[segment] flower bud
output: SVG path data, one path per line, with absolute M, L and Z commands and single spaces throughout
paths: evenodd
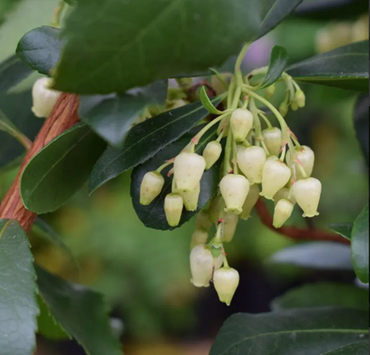
M 232 241 L 234 237 L 238 223 L 239 219 L 238 215 L 234 214 L 227 214 L 224 218 L 224 228 L 223 232 L 222 241 L 228 243 Z
M 321 198 L 322 186 L 321 182 L 317 179 L 313 178 L 306 178 L 308 179 L 299 180 L 294 183 L 293 188 L 294 197 L 296 198 L 297 202 L 304 212 L 303 217 L 307 217 L 311 218 L 319 215 L 318 210 L 319 203 Z
M 175 190 L 183 197 L 183 202 L 187 211 L 195 212 L 198 208 L 198 203 L 201 189 L 200 188 L 200 183 L 198 183 L 198 185 L 194 190 L 186 192 L 179 191 Z
M 44 77 L 39 79 L 34 83 L 32 91 L 33 103 L 32 112 L 38 117 L 43 118 L 47 118 L 50 114 L 55 104 L 61 93 L 61 92 L 50 89 L 50 85 L 52 84 L 52 79 Z
M 241 216 L 240 214 L 240 218 L 244 220 L 248 220 L 250 216 L 252 210 L 256 204 L 260 197 L 260 189 L 258 185 L 251 185 L 249 193 L 243 206 L 243 210 Z
M 299 107 L 297 102 L 295 101 L 294 100 L 291 104 L 291 107 L 292 111 L 298 111 Z
M 164 206 L 165 213 L 168 224 L 172 227 L 175 227 L 179 225 L 181 218 L 184 205 L 183 203 L 183 199 L 179 194 L 173 193 L 172 194 L 168 194 L 165 199 Z
M 218 196 L 214 197 L 211 203 L 209 210 L 210 219 L 213 224 L 217 224 L 220 218 L 224 218 L 223 217 L 225 213 L 224 209 L 225 207 L 225 203 L 223 197 L 220 195 L 216 195 Z
M 220 301 L 227 304 L 229 306 L 239 285 L 240 277 L 238 271 L 229 267 L 225 267 L 218 270 L 214 273 L 214 286 L 218 294 Z
M 289 107 L 288 106 L 285 102 L 281 104 L 279 108 L 279 110 L 280 114 L 284 117 L 288 114 L 289 110 Z
M 237 175 L 231 174 L 226 176 L 221 180 L 220 185 L 220 190 L 226 205 L 225 212 L 228 213 L 241 214 L 243 206 L 250 189 L 250 184 L 248 180 L 242 175 Z
M 265 98 L 268 99 L 272 98 L 274 95 L 276 91 L 276 87 L 275 84 L 272 84 L 272 85 L 266 88 L 265 93 Z
M 291 171 L 288 166 L 279 160 L 269 159 L 265 164 L 263 170 L 263 174 L 262 189 L 261 196 L 263 196 L 267 199 L 273 200 L 273 199 L 277 192 L 285 186 L 289 182 L 291 175 Z
M 217 95 L 220 95 L 227 91 L 227 88 L 217 75 L 213 75 L 211 78 L 211 85 L 212 87 L 215 91 Z M 227 82 L 231 81 L 230 80 L 231 75 L 228 73 L 223 73 L 219 75 Z
M 281 228 L 288 220 L 291 216 L 293 212 L 294 208 L 294 204 L 288 200 L 286 199 L 281 199 L 276 205 L 274 215 L 273 224 L 275 228 Z
M 249 110 L 240 108 L 234 111 L 231 117 L 230 123 L 233 134 L 235 141 L 239 142 L 243 142 L 247 137 L 253 126 L 254 120 L 253 115 Z
M 270 154 L 273 155 L 278 156 L 280 153 L 282 146 L 283 142 L 282 131 L 278 128 L 271 128 L 267 129 L 262 132 L 263 134 L 264 141 L 267 147 Z
M 203 152 L 203 158 L 205 159 L 206 163 L 206 168 L 207 170 L 211 168 L 219 159 L 221 155 L 222 151 L 222 147 L 220 143 L 216 141 L 211 141 L 213 142 L 208 143 L 206 147 Z
M 209 236 L 208 232 L 202 229 L 196 229 L 192 236 L 191 245 L 191 249 L 192 251 L 194 247 L 201 244 L 205 245 L 207 241 Z
M 188 192 L 196 189 L 201 179 L 205 169 L 206 163 L 203 157 L 197 154 L 193 153 L 181 153 L 175 158 L 174 167 L 174 176 L 175 184 L 177 189 L 184 192 Z
M 296 199 L 295 201 L 294 195 L 289 188 L 284 188 L 280 190 L 275 194 L 274 198 L 275 206 L 280 200 L 284 199 L 288 200 L 294 204 L 295 206 L 296 202 Z
M 155 198 L 160 194 L 163 188 L 165 181 L 164 177 L 160 173 L 153 171 L 154 172 L 149 172 L 145 174 L 141 184 L 140 191 L 140 203 L 146 206 L 152 203 Z
M 197 229 L 201 229 L 207 231 L 209 231 L 210 230 L 212 226 L 212 221 L 211 223 L 210 217 L 208 213 L 204 211 L 202 211 L 197 215 L 196 220 L 196 227 Z
M 315 160 L 315 154 L 311 148 L 307 146 L 304 146 L 295 148 L 294 154 L 289 151 L 287 154 L 287 160 L 288 164 L 292 166 L 293 170 L 295 173 L 296 179 L 302 179 L 311 176 L 313 171 Z M 300 168 L 298 165 L 301 165 L 308 176 L 304 177 Z M 293 154 L 294 155 L 294 161 L 293 162 Z
M 240 149 L 237 154 L 237 158 L 238 164 L 241 170 L 250 182 L 252 184 L 258 184 L 262 182 L 262 173 L 263 167 L 267 159 L 265 150 L 262 147 L 253 146 L 252 147 Z
M 299 108 L 304 108 L 306 104 L 306 97 L 303 91 L 301 90 L 300 90 L 296 92 L 295 97 L 295 101 L 297 104 Z

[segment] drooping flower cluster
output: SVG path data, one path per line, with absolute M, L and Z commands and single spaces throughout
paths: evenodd
M 218 191 L 208 207 L 197 215 L 196 232 L 192 235 L 190 262 L 193 284 L 197 287 L 208 287 L 212 280 L 221 301 L 229 305 L 239 284 L 239 275 L 237 271 L 229 267 L 223 245 L 232 241 L 240 219 L 247 220 L 260 197 L 275 201 L 274 226 L 279 229 L 289 220 L 297 203 L 303 211 L 303 216 L 311 218 L 317 216 L 322 187 L 320 181 L 311 177 L 316 156 L 310 147 L 300 145 L 296 137 L 289 128 L 284 118 L 290 109 L 297 110 L 305 106 L 305 95 L 296 82 L 284 72 L 282 77 L 287 87 L 287 97 L 277 110 L 269 100 L 276 90 L 274 85 L 265 88 L 265 98 L 258 94 L 259 82 L 251 84 L 250 79 L 266 73 L 266 67 L 254 71 L 246 77 L 237 69 L 230 83 L 224 82 L 228 88 L 223 97 L 226 108 L 223 112 L 209 106 L 211 101 L 202 102 L 210 112 L 219 112 L 219 116 L 213 120 L 197 134 L 178 156 L 166 163 L 155 172 L 148 172 L 144 177 L 141 187 L 141 204 L 148 205 L 160 194 L 164 184 L 164 179 L 161 173 L 164 167 L 173 166 L 172 192 L 165 197 L 164 208 L 168 224 L 173 228 L 180 224 L 183 211 L 197 211 L 199 198 L 201 191 L 201 180 L 205 170 L 210 169 L 223 157 L 222 170 Z M 207 144 L 201 156 L 197 151 L 197 145 L 205 133 L 217 123 L 219 127 L 215 139 Z M 272 114 L 278 119 L 280 127 L 273 127 L 267 115 Z M 217 232 L 214 237 L 209 238 L 212 225 L 216 226 Z M 224 79 L 219 75 L 220 83 Z

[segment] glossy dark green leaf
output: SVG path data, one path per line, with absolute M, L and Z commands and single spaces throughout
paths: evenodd
M 367 163 L 369 166 L 369 135 L 368 133 L 370 129 L 369 126 L 369 98 L 368 94 L 363 94 L 365 95 L 360 95 L 356 103 L 354 115 L 354 125 L 356 132 L 357 138 L 359 141 L 364 155 Z
M 208 116 L 209 114 L 207 110 L 203 108 L 202 104 L 198 102 L 173 110 L 164 113 L 140 124 L 132 128 L 128 133 L 122 148 L 116 149 L 108 147 L 95 166 L 91 175 L 89 183 L 89 189 L 91 193 L 108 181 L 116 177 L 125 171 L 142 163 L 154 156 L 159 151 L 179 138 Z M 217 98 L 215 102 L 219 102 Z
M 351 240 L 351 236 L 353 227 L 353 223 L 345 223 L 341 224 L 334 224 L 329 226 L 330 230 L 340 235 L 346 239 Z
M 288 54 L 287 50 L 283 47 L 279 46 L 275 46 L 272 50 L 268 71 L 261 85 L 261 89 L 267 87 L 271 85 L 280 78 L 286 67 L 288 62 Z
M 317 84 L 358 91 L 368 92 L 369 88 L 369 52 L 369 41 L 364 41 L 345 46 L 323 54 L 318 55 L 314 57 L 293 65 L 288 68 L 287 72 L 296 80 L 314 84 Z
M 16 56 L 14 55 L 9 58 L 1 63 L 0 64 L 0 94 L 4 93 L 27 77 L 32 73 L 32 69 L 31 69 Z
M 75 193 L 79 190 L 87 179 L 93 166 L 105 148 L 105 142 L 93 133 L 88 126 L 82 124 L 78 124 L 55 139 L 39 152 L 29 163 L 25 169 L 21 178 L 21 194 L 24 205 L 30 210 L 39 214 L 50 212 L 54 211 L 60 207 Z
M 118 340 L 113 334 L 109 324 L 109 320 L 106 307 L 102 295 L 80 285 L 70 283 L 50 273 L 36 265 L 36 269 L 40 294 L 57 322 L 74 338 L 81 344 L 89 355 L 100 355 L 104 354 L 115 355 L 122 355 L 121 345 Z
M 56 28 L 47 26 L 43 26 L 32 30 L 24 35 L 19 42 L 16 51 L 18 56 L 33 69 L 38 71 L 38 72 L 46 75 L 50 75 L 52 69 L 54 69 L 59 60 L 61 50 L 63 43 L 60 37 L 60 30 Z
M 267 355 L 323 355 L 327 353 L 368 338 L 369 321 L 367 312 L 343 308 L 316 308 L 312 309 L 293 309 L 255 315 L 247 314 L 237 314 L 228 319 L 221 329 L 211 350 L 210 355 L 232 355 L 241 354 L 246 355 L 250 354 Z
M 273 310 L 299 308 L 306 308 L 330 306 L 335 306 L 365 310 L 369 310 L 369 291 L 349 284 L 331 283 L 319 283 L 306 285 L 289 291 L 285 294 L 272 302 L 272 306 Z
M 358 277 L 363 283 L 369 283 L 369 206 L 367 206 L 362 212 L 358 218 L 355 222 L 354 227 L 352 233 L 352 259 L 355 270 Z
M 308 243 L 298 244 L 279 251 L 271 256 L 269 260 L 270 263 L 293 265 L 305 268 L 336 270 L 353 270 L 351 259 L 350 247 L 342 244 L 329 242 L 314 242 Z
M 56 74 L 56 88 L 63 91 L 87 94 L 101 94 L 115 92 L 124 92 L 131 87 L 142 86 L 157 80 L 175 76 L 179 74 L 203 71 L 211 67 L 219 67 L 229 56 L 237 54 L 243 43 L 251 41 L 265 34 L 291 13 L 302 0 L 235 0 L 227 2 L 223 0 L 184 0 L 180 1 L 166 0 L 159 1 L 145 0 L 128 1 L 92 0 L 79 2 L 67 19 L 63 33 L 66 43 Z
M 324 355 L 368 355 L 369 353 L 369 341 L 367 340 L 363 340 L 347 345 L 346 345 L 338 349 L 325 353 Z
M 140 187 L 144 176 L 147 172 L 156 170 L 160 166 L 167 160 L 172 158 L 181 152 L 199 130 L 199 128 L 185 135 L 171 145 L 167 147 L 148 161 L 134 169 L 132 174 L 131 193 L 134 208 L 139 218 L 146 227 L 161 230 L 167 230 L 172 229 L 167 223 L 164 210 L 164 200 L 166 195 L 171 193 L 172 179 L 166 175 L 170 168 L 165 169 L 162 173 L 166 181 L 162 193 L 148 206 L 144 206 L 140 204 Z M 218 187 L 220 170 L 218 165 L 205 172 L 201 181 L 201 192 L 199 200 L 198 211 L 204 208 L 214 195 Z M 209 141 L 216 138 L 215 134 L 215 130 L 211 130 L 205 135 L 197 146 L 196 151 L 201 153 Z M 179 227 L 192 218 L 198 212 L 190 212 L 184 211 Z
M 0 95 L 0 109 L 13 124 L 19 130 L 30 139 L 34 140 L 43 123 L 43 121 L 35 117 L 31 111 L 32 101 L 31 91 L 29 90 L 21 93 L 15 93 L 3 95 Z M 4 132 L 0 132 L 0 167 L 4 167 L 8 165 L 25 153 L 25 149 L 16 139 Z
M 27 237 L 24 231 L 17 221 L 10 221 L 0 220 L 0 355 L 32 355 L 36 346 L 35 333 L 37 326 L 36 320 L 38 312 L 36 297 L 37 290 L 36 277 L 33 265 L 33 258 Z
M 117 148 L 122 145 L 127 134 L 132 125 L 140 116 L 147 107 L 151 105 L 164 105 L 167 95 L 167 83 L 163 81 L 159 81 L 150 85 L 145 88 L 137 88 L 123 95 L 95 96 L 82 96 L 79 108 L 79 117 L 90 126 L 90 128 L 98 134 L 111 145 Z

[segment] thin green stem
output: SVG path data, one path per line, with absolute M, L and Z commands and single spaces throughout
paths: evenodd
M 268 128 L 272 128 L 273 127 L 271 123 L 265 114 L 261 112 L 259 112 L 258 114 L 261 118 L 262 116 L 262 118 L 266 124 Z
M 215 125 L 221 121 L 230 114 L 230 112 L 226 112 L 210 122 L 207 126 L 206 126 L 200 131 L 198 133 L 193 139 L 192 141 L 196 144 L 194 145 L 198 144 L 201 139 L 206 132 Z
M 173 161 L 169 161 L 165 163 L 159 167 L 156 171 L 156 172 L 160 173 L 166 168 L 169 166 L 170 166 L 175 162 Z
M 233 162 L 234 170 L 234 174 L 238 174 L 239 172 L 238 164 L 237 159 L 237 145 L 235 141 L 233 143 Z
M 61 18 L 63 10 L 64 10 L 65 4 L 66 4 L 64 0 L 60 0 L 58 5 L 56 9 L 55 10 L 54 15 L 54 19 L 52 25 L 55 27 L 60 27 Z
M 224 176 L 228 175 L 232 169 L 230 162 L 231 161 L 232 147 L 233 142 L 232 131 L 230 128 L 229 131 L 226 144 L 224 162 Z
M 250 45 L 250 43 L 246 43 L 243 47 L 237 59 L 235 66 L 235 72 L 236 74 L 241 71 L 241 68 L 242 64 L 247 52 Z
M 301 148 L 301 145 L 298 140 L 294 135 L 295 134 L 291 134 L 290 137 L 294 143 L 298 148 Z
M 238 85 L 236 89 L 234 97 L 232 103 L 232 109 L 235 110 L 238 108 L 239 102 L 240 97 L 242 93 L 242 86 L 240 86 Z
M 254 121 L 255 135 L 256 145 L 260 145 L 262 138 L 262 129 L 261 122 L 258 115 L 258 109 L 255 103 L 255 99 L 253 97 L 250 101 L 250 105 L 251 111 L 253 115 Z
M 267 157 L 268 155 L 269 157 L 270 153 L 264 141 L 265 140 L 261 140 L 261 144 L 266 153 Z

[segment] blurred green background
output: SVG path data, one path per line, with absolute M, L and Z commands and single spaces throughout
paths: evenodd
M 274 253 L 294 243 L 268 230 L 255 215 L 248 221 L 239 224 L 236 239 L 226 248 L 231 264 L 239 269 L 243 280 L 233 305 L 229 310 L 218 302 L 214 290 L 201 290 L 191 287 L 188 261 L 190 240 L 194 227 L 194 220 L 174 232 L 160 232 L 145 228 L 136 216 L 130 198 L 130 173 L 126 173 L 103 187 L 89 198 L 85 187 L 59 212 L 41 217 L 53 227 L 73 253 L 73 260 L 62 250 L 46 241 L 39 230 L 35 229 L 31 239 L 36 260 L 50 270 L 66 278 L 92 287 L 104 293 L 113 310 L 112 315 L 123 322 L 123 333 L 129 355 L 183 354 L 204 355 L 208 353 L 209 343 L 227 316 L 236 311 L 267 312 L 271 300 L 291 287 L 307 281 L 324 280 L 353 280 L 355 275 L 350 272 L 345 276 L 335 273 L 304 270 L 291 266 L 270 265 L 265 261 Z M 302 86 L 307 94 L 307 108 L 288 115 L 288 122 L 303 144 L 309 145 L 315 150 L 317 159 L 314 175 L 323 182 L 323 195 L 319 217 L 312 222 L 318 227 L 325 228 L 332 223 L 352 222 L 367 203 L 369 194 L 367 166 L 356 137 L 352 118 L 357 96 L 351 92 L 322 87 Z M 268 62 L 271 47 L 277 43 L 288 49 L 292 63 L 316 54 L 326 44 L 336 47 L 351 41 L 354 36 L 335 38 L 338 23 L 294 18 L 286 21 L 269 35 L 254 45 L 245 64 L 249 67 L 261 66 Z M 0 0 L 0 62 L 12 54 L 20 37 L 32 28 L 52 22 L 57 0 Z M 30 88 L 37 75 L 33 76 L 10 91 L 13 98 L 0 98 L 0 103 L 5 102 L 15 121 L 30 108 Z M 40 354 L 84 354 L 72 343 L 51 343 L 40 339 Z M 5 194 L 18 170 L 16 165 L 0 169 L 0 198 Z M 361 28 L 357 18 L 338 25 L 350 31 L 354 24 Z M 297 210 L 290 224 L 306 226 Z M 324 44 L 323 35 L 331 31 L 334 37 Z M 27 113 L 36 126 L 42 123 Z M 21 101 L 24 111 L 14 111 Z M 121 324 L 117 323 L 117 331 L 122 332 Z M 5 140 L 5 135 L 0 132 L 0 140 Z M 35 129 L 28 138 L 34 139 Z M 361 19 L 366 24 L 367 16 Z M 276 97 L 277 103 L 283 99 Z

